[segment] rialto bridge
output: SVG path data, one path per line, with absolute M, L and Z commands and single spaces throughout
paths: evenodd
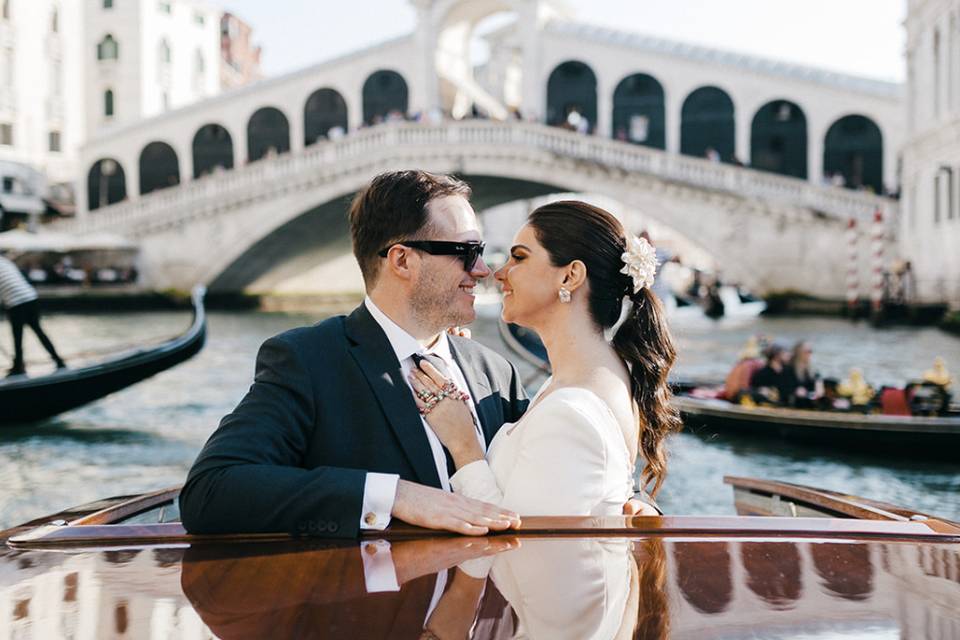
M 879 207 L 892 223 L 898 213 L 895 201 L 870 194 L 895 186 L 903 113 L 900 86 L 602 29 L 573 22 L 545 0 L 415 0 L 420 19 L 415 33 L 281 77 L 275 77 L 148 120 L 106 130 L 81 151 L 87 175 L 78 187 L 79 219 L 66 225 L 77 231 L 110 229 L 139 241 L 145 286 L 185 288 L 197 281 L 223 291 L 267 291 L 323 262 L 341 265 L 348 246 L 344 216 L 347 198 L 377 172 L 391 168 L 416 167 L 462 174 L 474 184 L 478 212 L 502 202 L 559 192 L 603 193 L 672 228 L 712 254 L 727 276 L 762 292 L 789 289 L 842 298 L 846 267 L 844 230 L 850 217 L 866 222 Z M 514 12 L 516 20 L 485 35 L 492 51 L 486 64 L 477 67 L 469 60 L 474 31 L 489 15 Z M 841 176 L 848 189 L 824 185 L 824 176 Z M 337 272 L 329 272 L 321 288 L 336 290 Z M 455 121 L 471 112 L 487 118 Z

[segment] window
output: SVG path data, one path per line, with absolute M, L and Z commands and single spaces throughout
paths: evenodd
M 112 9 L 113 7 L 113 0 L 103 0 L 103 9 Z
M 4 20 L 10 20 L 10 0 L 0 0 L 2 3 L 2 16 L 0 16 Z
M 51 63 L 50 70 L 50 77 L 51 95 L 55 97 L 60 97 L 62 94 L 62 85 L 61 81 L 62 75 L 62 63 L 59 61 L 55 61 Z
M 197 50 L 195 57 L 195 61 L 194 70 L 196 75 L 200 76 L 204 74 L 205 70 L 205 60 L 203 54 L 201 50 Z
M 55 8 L 52 13 L 51 18 L 51 23 L 50 27 L 52 33 L 59 33 L 59 11 Z
M 0 123 L 0 145 L 13 146 L 13 125 L 9 123 Z
M 169 65 L 171 62 L 171 50 L 169 45 L 167 41 L 164 39 L 160 41 L 159 48 L 159 53 L 158 58 L 161 65 Z
M 941 55 L 940 34 L 939 30 L 935 30 L 933 36 L 933 97 L 934 115 L 939 117 L 941 110 Z
M 114 107 L 114 93 L 111 88 L 104 92 L 104 116 L 110 118 L 108 117 L 113 117 L 115 112 Z
M 58 131 L 49 131 L 49 151 L 54 152 L 58 152 L 62 151 L 61 144 L 61 133 Z
M 0 86 L 12 87 L 14 83 L 14 50 L 11 48 L 5 48 L 0 53 Z
M 942 220 L 947 219 L 951 219 L 954 217 L 953 206 L 953 173 L 951 167 L 941 167 L 937 173 L 934 180 L 934 224 L 938 223 Z
M 194 20 L 195 24 L 201 27 L 205 26 L 205 17 L 200 13 L 195 13 L 194 16 Z
M 172 7 L 170 2 L 160 1 L 158 4 L 158 11 L 161 13 L 168 14 L 168 15 L 172 13 Z
M 112 35 L 108 34 L 103 39 L 97 46 L 97 52 L 98 60 L 116 60 L 119 56 L 119 45 Z

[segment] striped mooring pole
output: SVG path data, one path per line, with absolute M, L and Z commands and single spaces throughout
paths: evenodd
M 847 252 L 848 264 L 846 282 L 846 297 L 847 307 L 851 316 L 855 316 L 858 310 L 859 302 L 859 272 L 858 233 L 856 220 L 853 218 L 849 218 L 846 234 L 847 236 Z
M 882 311 L 884 287 L 884 232 L 883 213 L 878 207 L 874 213 L 871 237 L 871 308 L 874 315 L 878 314 Z

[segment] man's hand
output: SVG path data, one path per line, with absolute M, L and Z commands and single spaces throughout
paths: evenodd
M 466 535 L 484 535 L 492 530 L 497 531 L 520 527 L 520 518 L 516 513 L 493 505 L 461 496 L 450 492 L 421 485 L 399 479 L 393 508 L 391 515 L 410 524 L 426 528 L 447 530 Z

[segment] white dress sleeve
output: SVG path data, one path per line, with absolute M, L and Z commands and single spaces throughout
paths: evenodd
M 594 406 L 578 404 L 576 394 L 555 392 L 556 396 L 547 398 L 515 428 L 519 431 L 508 436 L 517 439 L 515 446 L 519 447 L 515 465 L 508 479 L 500 485 L 486 460 L 477 461 L 458 470 L 451 479 L 451 485 L 458 494 L 500 505 L 523 515 L 589 515 L 602 495 L 607 469 L 607 450 L 602 430 L 594 421 L 599 419 Z

